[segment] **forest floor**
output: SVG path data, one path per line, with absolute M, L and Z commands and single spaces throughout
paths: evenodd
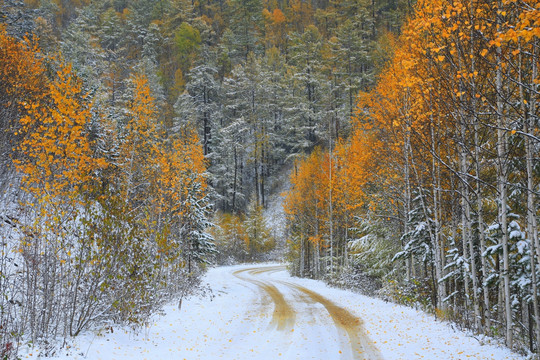
M 435 320 L 431 315 L 409 308 L 367 297 L 349 291 L 332 288 L 319 281 L 290 277 L 282 264 L 266 264 L 212 268 L 204 278 L 213 290 L 213 295 L 200 298 L 194 297 L 184 301 L 181 310 L 174 303 L 164 308 L 164 314 L 156 315 L 149 326 L 137 332 L 124 328 L 88 332 L 80 336 L 56 355 L 55 359 L 153 359 L 256 359 L 260 360 L 293 359 L 387 359 L 438 359 L 524 359 L 497 344 L 490 344 L 487 338 L 478 339 L 457 330 L 447 323 Z M 21 358 L 39 358 L 37 349 L 26 349 Z

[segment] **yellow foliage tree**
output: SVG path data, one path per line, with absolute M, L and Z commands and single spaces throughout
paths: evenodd
M 90 118 L 90 106 L 81 91 L 81 81 L 72 73 L 71 66 L 61 65 L 56 74 L 56 78 L 48 85 L 48 101 L 43 103 L 37 102 L 24 103 L 27 114 L 21 118 L 22 132 L 26 134 L 20 145 L 20 152 L 24 155 L 16 163 L 20 171 L 24 174 L 23 183 L 27 189 L 42 202 L 55 202 L 61 197 L 77 200 L 77 195 L 86 190 L 85 186 L 91 182 L 95 170 L 106 165 L 104 160 L 93 156 L 90 142 L 87 136 L 87 124 Z

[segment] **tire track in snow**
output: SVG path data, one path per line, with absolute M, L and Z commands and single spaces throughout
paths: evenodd
M 298 299 L 306 303 L 312 302 L 321 304 L 329 314 L 338 330 L 344 330 L 349 338 L 351 349 L 353 360 L 383 360 L 382 356 L 367 334 L 363 326 L 363 321 L 345 309 L 341 307 L 319 294 L 303 286 L 294 283 L 282 281 L 276 281 L 303 295 Z M 265 273 L 272 273 L 285 270 L 285 266 L 275 266 L 271 267 L 264 267 L 244 269 L 234 273 L 247 272 L 253 275 L 257 275 Z M 276 310 L 278 306 L 276 300 L 265 286 L 269 286 L 277 291 L 281 297 L 279 301 L 286 301 L 274 285 L 261 281 L 242 277 L 242 279 L 256 284 L 261 283 L 263 287 L 270 295 L 276 304 Z M 286 306 L 290 309 L 290 305 Z
M 294 325 L 296 317 L 296 313 L 290 306 L 285 299 L 282 293 L 272 284 L 264 281 L 258 280 L 243 276 L 241 275 L 245 272 L 252 274 L 256 274 L 260 273 L 261 268 L 247 268 L 249 269 L 244 269 L 233 272 L 233 275 L 240 279 L 251 283 L 257 286 L 270 296 L 274 304 L 274 310 L 272 318 L 271 325 L 276 325 L 278 330 L 284 330 L 291 329 Z M 268 268 L 268 271 L 272 271 L 272 268 Z
M 358 360 L 383 360 L 382 356 L 369 337 L 364 329 L 362 320 L 355 316 L 345 309 L 339 306 L 317 293 L 302 286 L 293 283 L 281 282 L 284 284 L 305 294 L 315 302 L 323 305 L 332 318 L 336 326 L 339 329 L 345 330 L 349 338 L 352 352 L 353 359 Z

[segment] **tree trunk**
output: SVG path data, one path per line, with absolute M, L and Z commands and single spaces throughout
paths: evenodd
M 439 152 L 436 143 L 435 127 L 436 125 L 432 115 L 430 115 L 430 120 L 431 124 L 430 128 L 431 142 L 431 150 L 432 154 L 431 158 L 432 166 L 432 194 L 433 200 L 434 240 L 433 249 L 435 253 L 435 269 L 436 283 L 434 280 L 434 287 L 436 284 L 437 294 L 437 308 L 441 310 L 445 310 L 446 306 L 443 301 L 446 296 L 445 282 L 439 280 L 443 279 L 444 275 L 444 268 L 443 264 L 444 252 L 444 247 L 441 240 L 441 228 L 439 214 L 439 202 L 440 174 L 438 165 L 436 159 L 439 158 Z M 430 105 L 431 103 L 431 95 L 430 97 Z
M 482 191 L 481 170 L 480 148 L 479 141 L 479 127 L 478 120 L 475 115 L 474 132 L 475 152 L 474 150 L 476 173 L 476 201 L 477 213 L 478 229 L 480 244 L 480 248 L 481 254 L 484 254 L 486 250 L 486 244 L 484 224 L 483 213 L 483 198 Z M 491 317 L 490 310 L 489 289 L 487 284 L 482 284 L 483 292 L 483 299 L 485 326 L 488 333 L 491 326 Z M 488 273 L 487 261 L 485 256 L 481 255 L 482 278 L 485 281 L 487 277 Z
M 526 166 L 527 170 L 527 233 L 531 243 L 531 268 L 534 314 L 536 325 L 536 335 L 537 347 L 540 346 L 540 311 L 538 307 L 537 270 L 537 264 L 540 259 L 540 248 L 536 218 L 536 208 L 537 210 L 534 177 L 534 172 L 533 168 L 534 156 L 533 145 L 528 135 L 531 130 L 535 128 L 536 98 L 536 94 L 531 94 L 530 99 L 529 110 L 526 105 L 523 90 L 523 85 L 520 88 L 521 101 L 524 117 L 523 121 L 525 136 Z M 531 86 L 535 87 L 534 82 L 537 77 L 537 64 L 536 41 L 533 44 Z M 524 84 L 521 74 L 521 70 L 524 66 L 520 61 L 520 84 Z
M 474 313 L 474 325 L 476 330 L 481 330 L 479 302 L 478 299 L 478 280 L 476 272 L 476 266 L 475 253 L 471 230 L 471 219 L 470 202 L 469 189 L 467 159 L 467 152 L 465 144 L 465 125 L 462 123 L 462 142 L 463 140 L 461 156 L 461 174 L 463 187 L 462 192 L 462 237 L 464 253 L 464 258 L 468 258 L 470 267 L 469 271 L 472 278 L 472 291 L 473 295 L 472 297 Z M 466 284 L 466 291 L 467 297 L 470 293 L 468 288 L 469 286 L 469 282 L 467 278 L 468 274 L 465 274 Z
M 502 236 L 501 242 L 503 250 L 503 264 L 502 277 L 504 284 L 504 301 L 506 332 L 506 345 L 511 349 L 513 344 L 513 323 L 510 296 L 509 252 L 508 237 L 507 202 L 507 166 L 506 162 L 507 146 L 507 142 L 504 117 L 503 113 L 504 109 L 502 94 L 503 89 L 502 68 L 502 51 L 500 47 L 497 47 L 496 64 L 496 84 L 497 132 L 497 152 L 498 172 L 497 176 L 499 193 L 499 220 L 501 228 Z M 497 15 L 497 26 L 499 33 L 501 30 L 501 22 L 500 15 Z M 502 5 L 501 0 L 498 0 L 498 13 L 502 12 Z
M 410 132 L 408 124 L 405 133 L 405 138 L 403 151 L 404 161 L 405 192 L 404 207 L 405 214 L 404 215 L 404 234 L 406 234 L 410 231 L 409 226 L 410 224 L 411 200 L 410 167 L 409 155 L 410 141 Z M 414 259 L 412 254 L 406 258 L 406 274 L 407 282 L 409 282 L 414 275 Z
M 471 84 L 471 106 L 470 115 L 473 122 L 474 158 L 476 177 L 476 190 L 475 188 L 479 240 L 480 240 L 480 255 L 482 275 L 479 279 L 486 279 L 488 271 L 486 258 L 483 255 L 486 249 L 485 234 L 483 214 L 483 197 L 482 192 L 480 146 L 479 139 L 479 123 L 477 111 L 477 94 L 476 79 L 473 75 L 470 80 Z M 478 50 L 476 47 L 474 24 L 475 24 L 476 14 L 474 5 L 475 1 L 470 1 L 471 8 L 469 12 L 471 25 L 470 36 L 471 41 L 470 50 L 471 65 L 470 74 L 476 74 L 476 64 L 475 57 Z M 481 286 L 483 290 L 483 304 L 484 310 L 482 316 L 488 332 L 491 326 L 490 302 L 489 297 L 489 287 L 481 281 Z

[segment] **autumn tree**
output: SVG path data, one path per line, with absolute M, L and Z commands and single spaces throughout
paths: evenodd
M 0 86 L 2 90 L 2 103 L 5 105 L 0 108 L 0 131 L 2 159 L 2 173 L 0 177 L 2 181 L 1 188 L 5 186 L 4 182 L 9 181 L 11 168 L 10 164 L 13 157 L 17 158 L 21 156 L 17 151 L 18 145 L 24 138 L 25 133 L 17 119 L 28 113 L 28 103 L 39 103 L 44 101 L 46 80 L 43 59 L 39 56 L 35 42 L 27 39 L 23 42 L 16 40 L 7 34 L 6 29 L 3 25 L 0 29 L 0 50 L 2 57 L 0 76 Z
M 532 14 L 514 2 L 438 2 L 418 2 L 414 16 L 404 28 L 400 47 L 374 90 L 368 95 L 360 97 L 361 127 L 376 130 L 389 151 L 384 153 L 389 161 L 381 170 L 384 185 L 391 191 L 398 190 L 398 207 L 394 206 L 395 199 L 378 209 L 395 209 L 393 216 L 402 223 L 404 248 L 395 259 L 404 262 L 407 279 L 431 274 L 418 266 L 419 259 L 433 269 L 430 292 L 433 305 L 442 313 L 460 308 L 465 309 L 470 313 L 461 320 L 479 332 L 491 330 L 496 319 L 502 320 L 508 346 L 517 338 L 532 340 L 532 333 L 519 330 L 515 324 L 517 318 L 525 316 L 532 327 L 535 323 L 537 296 L 535 282 L 523 279 L 537 277 L 535 253 L 535 221 L 525 209 L 535 202 L 533 196 L 517 189 L 530 189 L 532 164 L 526 162 L 527 143 L 531 140 L 528 114 L 531 98 L 527 98 L 529 79 L 536 77 L 535 51 L 521 52 L 534 38 L 530 33 L 516 32 L 514 24 Z M 515 264 L 525 251 L 530 251 L 530 276 Z M 527 225 L 533 240 L 525 241 L 518 232 Z M 510 103 L 520 104 L 513 108 Z

